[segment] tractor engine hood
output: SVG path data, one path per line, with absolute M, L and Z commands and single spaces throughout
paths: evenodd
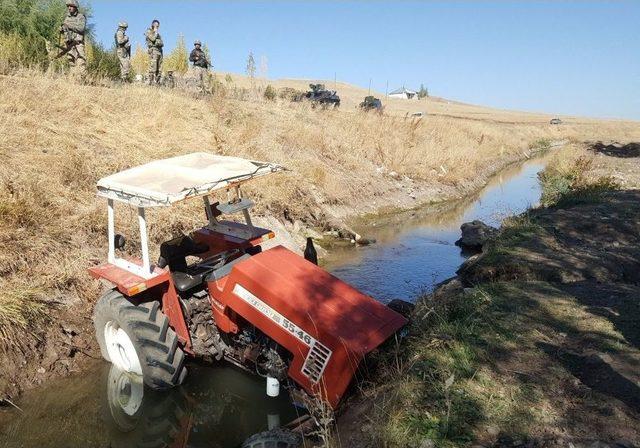
M 364 294 L 310 262 L 281 246 L 278 246 L 238 263 L 234 266 L 224 286 L 224 298 L 230 308 L 288 350 L 294 356 L 288 371 L 290 377 L 311 394 L 322 397 L 333 407 L 337 406 L 364 356 L 373 350 L 408 323 L 407 319 L 374 299 Z

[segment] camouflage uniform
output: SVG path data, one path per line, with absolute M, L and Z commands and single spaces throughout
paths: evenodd
M 147 47 L 148 47 L 148 53 L 150 57 L 149 68 L 149 84 L 155 83 L 159 83 L 161 75 L 163 56 L 163 42 L 159 32 L 152 27 L 147 30 L 145 34 Z
M 68 12 L 59 31 L 63 36 L 65 40 L 65 46 L 69 49 L 66 55 L 73 72 L 79 76 L 84 77 L 86 73 L 86 59 L 84 42 L 86 27 L 86 17 L 78 11 L 78 3 L 74 0 L 67 0 L 66 5 L 75 7 L 74 12 Z
M 130 61 L 131 51 L 131 46 L 129 38 L 126 34 L 126 30 L 129 25 L 125 22 L 121 22 L 115 35 L 116 53 L 120 63 L 121 79 L 125 82 L 128 78 L 131 65 Z
M 194 43 L 195 47 L 190 54 L 189 60 L 193 63 L 193 68 L 195 73 L 199 88 L 204 90 L 208 76 L 208 73 L 210 65 L 205 53 L 200 47 L 201 44 L 199 40 Z

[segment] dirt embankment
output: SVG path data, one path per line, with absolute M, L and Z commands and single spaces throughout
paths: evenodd
M 386 207 L 410 208 L 425 202 L 461 197 L 482 186 L 491 175 L 553 141 L 612 137 L 629 138 L 639 132 L 634 123 L 579 121 L 557 128 L 539 120 L 517 124 L 436 116 L 412 119 L 405 116 L 368 114 L 347 110 L 320 111 L 303 104 L 265 101 L 262 97 L 194 97 L 180 92 L 136 86 L 111 88 L 71 84 L 66 80 L 28 73 L 24 76 L 0 76 L 0 305 L 0 359 L 5 367 L 0 374 L 0 396 L 14 396 L 21 387 L 31 385 L 50 375 L 76 369 L 87 356 L 94 356 L 90 311 L 102 288 L 86 274 L 86 268 L 104 259 L 106 247 L 105 205 L 95 198 L 95 182 L 101 177 L 150 160 L 198 151 L 280 162 L 292 170 L 287 174 L 253 184 L 247 193 L 256 199 L 258 215 L 287 232 L 303 236 L 307 229 L 316 228 L 315 236 L 321 237 L 324 229 L 342 225 L 346 219 Z M 150 213 L 149 236 L 154 257 L 161 242 L 202 225 L 200 206 L 186 205 Z M 136 254 L 135 216 L 122 209 L 119 231 L 130 237 L 127 251 Z
M 340 438 L 345 446 L 455 446 L 528 447 L 628 447 L 640 445 L 640 188 L 638 175 L 620 176 L 640 170 L 640 159 L 620 150 L 636 146 L 596 144 L 575 153 L 581 157 L 605 147 L 608 151 L 576 166 L 588 167 L 589 173 L 556 170 L 557 179 L 546 175 L 545 198 L 554 197 L 553 204 L 507 220 L 492 241 L 461 267 L 456 277 L 419 302 L 407 346 L 388 360 L 389 367 L 381 369 L 381 378 L 363 388 L 363 393 L 339 420 Z M 612 189 L 611 177 L 627 180 L 623 189 Z M 561 189 L 563 193 L 553 197 L 553 189 Z M 360 431 L 361 421 L 368 421 Z

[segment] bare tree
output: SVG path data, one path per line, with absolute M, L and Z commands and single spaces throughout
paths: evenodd
M 246 68 L 246 72 L 247 76 L 250 78 L 252 85 L 254 82 L 256 71 L 256 65 L 253 53 L 254 52 L 250 51 L 247 60 Z
M 268 60 L 266 56 L 262 55 L 260 58 L 260 62 L 259 75 L 260 78 L 265 79 L 268 77 Z

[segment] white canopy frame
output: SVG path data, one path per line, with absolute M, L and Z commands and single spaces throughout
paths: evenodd
M 145 211 L 144 207 L 138 207 L 138 220 L 140 235 L 142 254 L 142 266 L 122 258 L 117 257 L 115 253 L 115 213 L 114 200 L 110 198 L 107 200 L 108 206 L 108 262 L 145 279 L 149 279 L 155 277 L 154 268 L 150 262 L 148 246 L 148 238 Z
M 219 156 L 207 153 L 193 153 L 189 155 L 160 160 L 126 170 L 98 180 L 98 195 L 107 198 L 108 218 L 108 262 L 144 279 L 150 279 L 158 274 L 149 259 L 148 238 L 145 207 L 170 206 L 177 202 L 202 196 L 209 220 L 208 228 L 214 231 L 233 234 L 238 237 L 249 238 L 253 234 L 254 228 L 248 210 L 254 203 L 242 197 L 241 184 L 256 177 L 281 171 L 286 169 L 278 164 L 248 160 L 235 157 Z M 142 254 L 142 266 L 116 256 L 115 245 L 115 201 L 122 202 L 137 208 Z M 248 228 L 245 231 L 227 226 L 217 220 L 213 212 L 209 197 L 212 192 L 220 189 L 233 190 L 235 198 L 225 205 L 226 214 L 242 211 Z

